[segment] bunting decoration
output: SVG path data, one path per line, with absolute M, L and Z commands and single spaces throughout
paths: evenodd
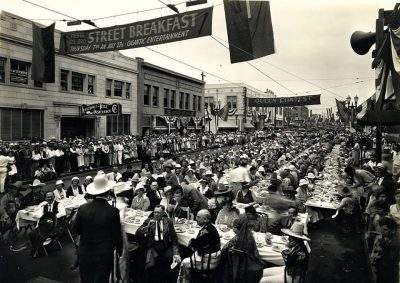
M 31 70 L 32 76 L 32 80 L 47 83 L 55 83 L 55 56 L 54 37 L 54 33 L 55 23 L 45 28 L 41 28 L 33 23 L 32 26 L 33 31 L 32 54 L 32 66 Z

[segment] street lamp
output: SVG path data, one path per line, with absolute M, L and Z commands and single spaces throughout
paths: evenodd
M 354 103 L 353 103 L 351 98 L 349 94 L 348 97 L 347 96 L 346 101 L 348 109 L 350 109 L 351 113 L 350 126 L 351 129 L 354 121 L 354 109 L 356 109 L 358 104 L 358 96 L 356 95 L 353 99 Z

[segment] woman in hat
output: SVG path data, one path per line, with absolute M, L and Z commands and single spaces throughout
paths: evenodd
M 236 196 L 236 202 L 238 203 L 249 204 L 249 205 L 254 203 L 254 199 L 253 198 L 252 193 L 249 188 L 249 183 L 245 182 L 242 182 L 241 185 L 241 190 L 239 191 L 238 192 Z
M 55 184 L 55 188 L 53 192 L 55 199 L 55 201 L 59 202 L 64 199 L 67 198 L 66 191 L 64 188 L 64 182 L 61 180 L 57 180 Z
M 306 202 L 309 196 L 308 187 L 309 183 L 307 180 L 303 179 L 301 179 L 299 183 L 299 186 L 296 191 L 297 192 L 296 196 L 296 200 L 303 204 Z
M 79 186 L 79 178 L 75 176 L 71 180 L 71 184 L 67 189 L 67 193 L 66 191 L 67 198 L 72 197 L 70 196 L 75 196 L 82 195 L 84 192 L 82 190 L 81 186 Z
M 277 267 L 273 267 L 265 269 L 263 273 L 263 277 L 259 283 L 282 282 L 304 282 L 308 266 L 309 256 L 309 252 L 306 246 L 305 241 L 311 241 L 308 237 L 304 235 L 304 224 L 299 221 L 295 221 L 290 229 L 282 229 L 281 231 L 285 234 L 289 236 L 288 248 L 282 251 L 282 256 L 285 262 L 285 266 Z
M 186 172 L 186 174 L 184 178 L 188 183 L 189 184 L 196 183 L 200 182 L 199 181 L 196 177 L 194 173 L 194 170 L 193 169 L 189 167 Z
M 214 192 L 210 189 L 208 185 L 208 181 L 204 179 L 202 179 L 199 181 L 200 185 L 198 188 L 198 189 L 202 195 L 208 199 L 210 199 L 214 196 Z
M 239 210 L 233 206 L 234 195 L 232 193 L 231 189 L 226 185 L 220 184 L 217 191 L 214 193 L 215 201 L 217 208 L 220 208 L 216 218 L 215 224 L 222 224 L 226 225 L 231 228 L 235 219 L 239 219 Z

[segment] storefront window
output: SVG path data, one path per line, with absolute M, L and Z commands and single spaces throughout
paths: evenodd
M 179 105 L 179 109 L 183 109 L 184 103 L 184 92 L 180 92 Z
M 159 105 L 159 87 L 153 86 L 152 104 L 155 108 L 156 107 Z
M 130 115 L 128 114 L 121 114 L 123 115 L 113 116 L 107 116 L 106 123 L 107 127 L 106 132 L 107 130 L 107 135 L 129 135 L 130 133 Z
M 187 92 L 186 94 L 185 103 L 185 109 L 189 110 L 190 100 L 190 96 Z
M 112 87 L 112 80 L 110 79 L 106 79 L 106 97 L 111 97 Z
M 10 82 L 15 83 L 24 84 L 28 84 L 28 76 L 29 72 L 30 64 L 29 62 L 22 61 L 11 59 L 10 62 Z
M 114 83 L 114 96 L 118 97 L 122 97 L 123 88 L 124 82 L 119 81 L 115 80 Z
M 94 94 L 95 92 L 95 87 L 94 89 L 95 83 L 95 76 L 89 75 L 88 76 L 88 94 Z
M 20 109 L 14 108 L 0 108 L 0 139 L 5 140 L 14 140 L 38 138 L 43 138 L 43 111 L 41 110 Z
M 127 82 L 126 85 L 125 95 L 126 93 L 126 99 L 130 99 L 131 85 L 132 84 Z
M 75 72 L 72 72 L 72 87 L 71 87 L 73 91 L 76 91 L 83 92 L 85 76 L 87 75 Z
M 67 70 L 62 70 L 61 68 L 60 77 L 60 82 L 61 90 L 64 91 L 68 91 L 68 79 L 69 71 Z
M 171 103 L 170 108 L 174 109 L 175 108 L 176 108 L 175 102 L 176 100 L 176 92 L 175 90 L 171 90 Z
M 169 89 L 164 89 L 164 108 L 169 108 Z
M 0 57 L 0 82 L 5 83 L 5 72 L 6 58 Z
M 150 106 L 150 96 L 151 86 L 145 84 L 144 87 L 144 105 L 146 106 Z

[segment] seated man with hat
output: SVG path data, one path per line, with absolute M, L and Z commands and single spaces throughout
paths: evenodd
M 181 259 L 179 255 L 177 236 L 172 221 L 167 216 L 165 212 L 165 207 L 160 205 L 156 205 L 153 212 L 137 230 L 136 235 L 140 241 L 144 244 L 146 250 L 145 253 L 145 258 L 146 282 L 172 282 L 172 276 L 170 267 L 172 262 L 180 263 Z
M 189 282 L 190 274 L 190 268 L 201 270 L 213 270 L 218 266 L 220 259 L 220 247 L 221 249 L 220 237 L 216 228 L 211 222 L 211 214 L 207 209 L 203 209 L 198 212 L 196 218 L 197 224 L 201 227 L 196 238 L 192 239 L 189 243 L 189 248 L 193 249 L 193 254 L 188 258 L 184 259 L 181 264 L 178 280 L 178 282 Z
M 264 268 L 263 277 L 259 283 L 276 282 L 304 282 L 308 266 L 309 256 L 309 250 L 304 241 L 311 241 L 308 237 L 304 235 L 304 224 L 299 221 L 295 221 L 290 229 L 282 229 L 281 232 L 289 236 L 289 241 L 288 248 L 282 251 L 282 256 L 286 266 Z
M 66 190 L 64 188 L 64 182 L 61 180 L 57 180 L 55 184 L 55 189 L 53 191 L 55 198 L 56 201 L 59 202 L 62 200 L 67 198 L 66 194 Z

